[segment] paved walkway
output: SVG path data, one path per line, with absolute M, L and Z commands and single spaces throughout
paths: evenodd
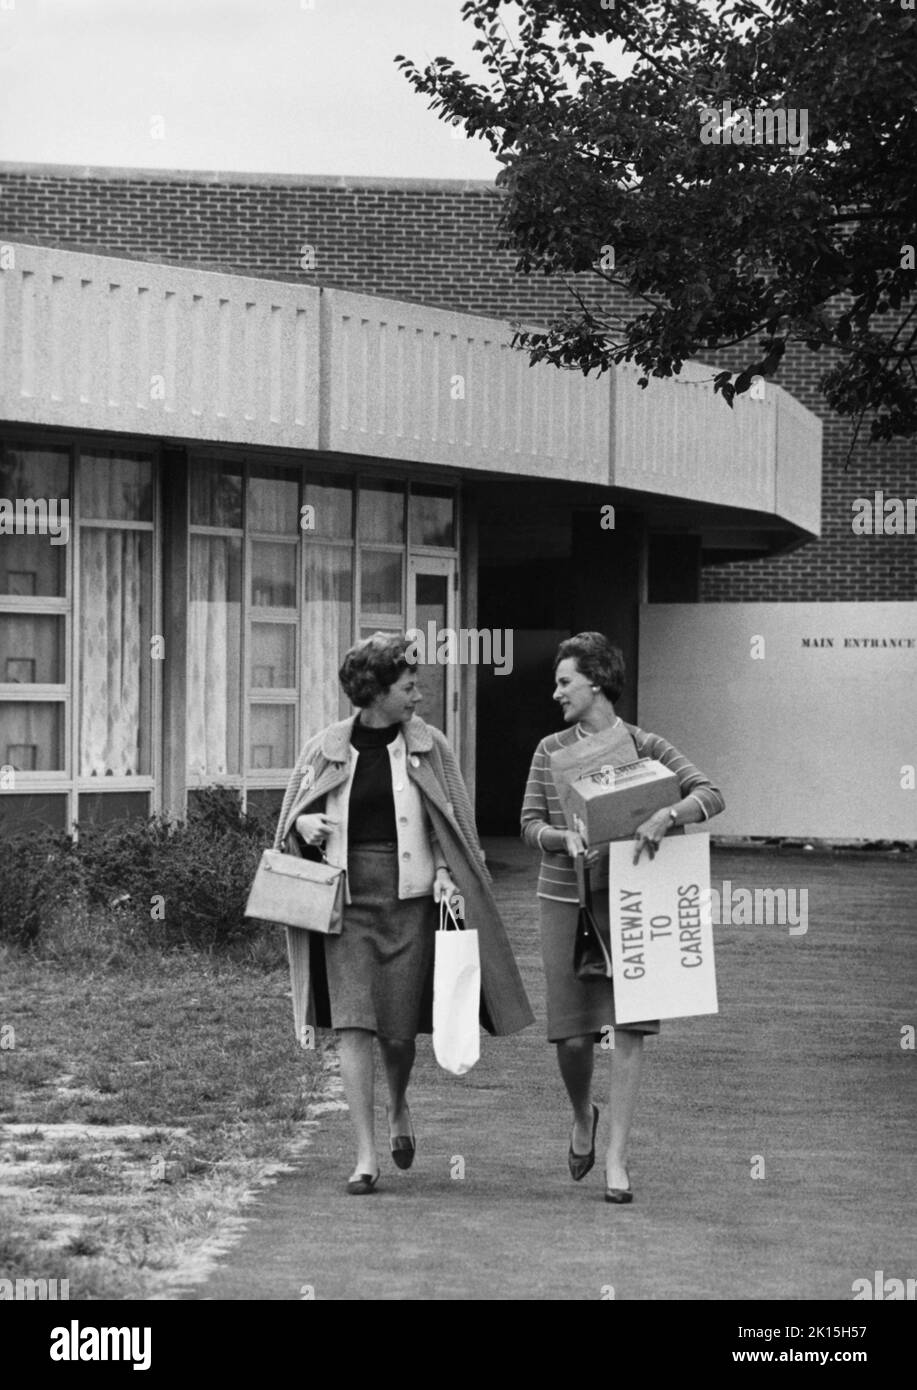
M 342 1190 L 353 1161 L 347 1111 L 324 1114 L 302 1166 L 267 1189 L 251 1209 L 249 1230 L 206 1284 L 187 1296 L 200 1299 L 603 1299 L 703 1299 L 850 1299 L 855 1278 L 915 1276 L 914 1130 L 917 1053 L 901 1049 L 901 1027 L 917 1023 L 916 866 L 880 857 L 721 852 L 714 854 L 713 883 L 807 890 L 808 932 L 791 937 L 785 926 L 716 928 L 720 1016 L 664 1023 L 660 1039 L 651 1041 L 632 1145 L 633 1206 L 612 1208 L 602 1201 L 601 1161 L 581 1185 L 571 1182 L 565 1165 L 570 1119 L 551 1048 L 543 1041 L 543 1001 L 531 856 L 517 841 L 497 840 L 486 845 L 500 900 L 539 1023 L 514 1039 L 482 1039 L 482 1061 L 466 1079 L 451 1078 L 436 1068 L 428 1038 L 421 1042 L 411 1094 L 419 1154 L 411 1172 L 399 1173 L 381 1148 L 383 1175 L 377 1194 L 356 1200 Z M 598 1101 L 603 1104 L 602 1053 L 597 1052 Z M 380 1136 L 386 1131 L 379 1099 Z

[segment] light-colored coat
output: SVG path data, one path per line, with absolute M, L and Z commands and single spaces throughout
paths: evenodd
M 477 835 L 472 806 L 453 752 L 441 732 L 414 716 L 403 728 L 408 777 L 418 790 L 436 845 L 464 899 L 466 922 L 479 933 L 482 979 L 481 1024 L 493 1034 L 509 1034 L 527 1027 L 534 1019 L 492 890 L 491 881 Z M 308 741 L 299 757 L 286 790 L 275 837 L 275 848 L 299 854 L 296 835 L 290 835 L 299 814 L 328 808 L 328 796 L 351 781 L 354 752 L 350 740 L 354 719 L 350 718 L 331 725 Z M 298 950 L 295 970 L 291 947 L 291 966 L 297 1031 L 306 1022 L 329 1027 L 329 1020 L 317 1017 L 307 958 Z M 332 862 L 344 862 L 329 853 Z

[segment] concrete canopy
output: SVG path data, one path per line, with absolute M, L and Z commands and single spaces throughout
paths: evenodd
M 713 368 L 688 362 L 679 378 L 638 386 L 638 369 L 625 365 L 598 379 L 540 364 L 511 348 L 512 326 L 498 320 L 333 289 L 18 243 L 3 243 L 0 282 L 0 418 L 17 422 L 402 462 L 466 473 L 622 490 L 638 505 L 689 507 L 692 527 L 701 519 L 712 537 L 723 527 L 724 546 L 736 546 L 747 529 L 749 545 L 778 547 L 820 534 L 821 421 L 781 387 L 772 385 L 738 399 L 732 411 L 712 391 Z

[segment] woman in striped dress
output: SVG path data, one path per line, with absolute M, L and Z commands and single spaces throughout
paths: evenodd
M 633 741 L 633 757 L 656 759 L 677 775 L 682 800 L 651 815 L 635 832 L 635 862 L 644 851 L 651 857 L 668 830 L 711 818 L 725 808 L 720 790 L 663 737 L 621 722 L 613 708 L 623 689 L 624 663 L 622 652 L 600 633 L 585 632 L 562 642 L 554 662 L 555 699 L 561 708 L 566 728 L 541 740 L 536 749 L 529 774 L 521 818 L 523 839 L 542 853 L 538 885 L 542 949 L 547 988 L 548 1040 L 556 1043 L 559 1068 L 574 1110 L 567 1165 L 574 1180 L 579 1181 L 593 1168 L 599 1112 L 592 1100 L 594 1044 L 614 1030 L 611 1054 L 610 1131 L 606 1155 L 606 1201 L 622 1204 L 634 1200 L 627 1169 L 627 1145 L 639 1084 L 644 1034 L 659 1033 L 658 1020 L 618 1025 L 615 1020 L 612 981 L 579 981 L 573 973 L 573 951 L 578 912 L 578 893 L 573 856 L 587 853 L 582 837 L 567 828 L 550 769 L 550 755 L 565 746 L 616 727 Z M 606 914 L 607 851 L 588 851 L 595 912 Z

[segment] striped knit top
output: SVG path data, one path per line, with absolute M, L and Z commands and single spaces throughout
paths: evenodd
M 575 726 L 547 736 L 537 745 L 528 777 L 521 816 L 522 836 L 526 843 L 537 848 L 539 831 L 546 826 L 562 830 L 567 828 L 550 769 L 550 755 L 562 747 L 575 743 L 580 736 Z M 634 740 L 638 757 L 657 760 L 677 775 L 682 797 L 692 795 L 700 804 L 705 821 L 724 810 L 725 802 L 719 789 L 672 745 L 659 735 L 645 732 L 636 726 L 623 724 Z M 537 893 L 539 897 L 568 902 L 578 902 L 576 876 L 572 858 L 567 854 L 542 851 Z

